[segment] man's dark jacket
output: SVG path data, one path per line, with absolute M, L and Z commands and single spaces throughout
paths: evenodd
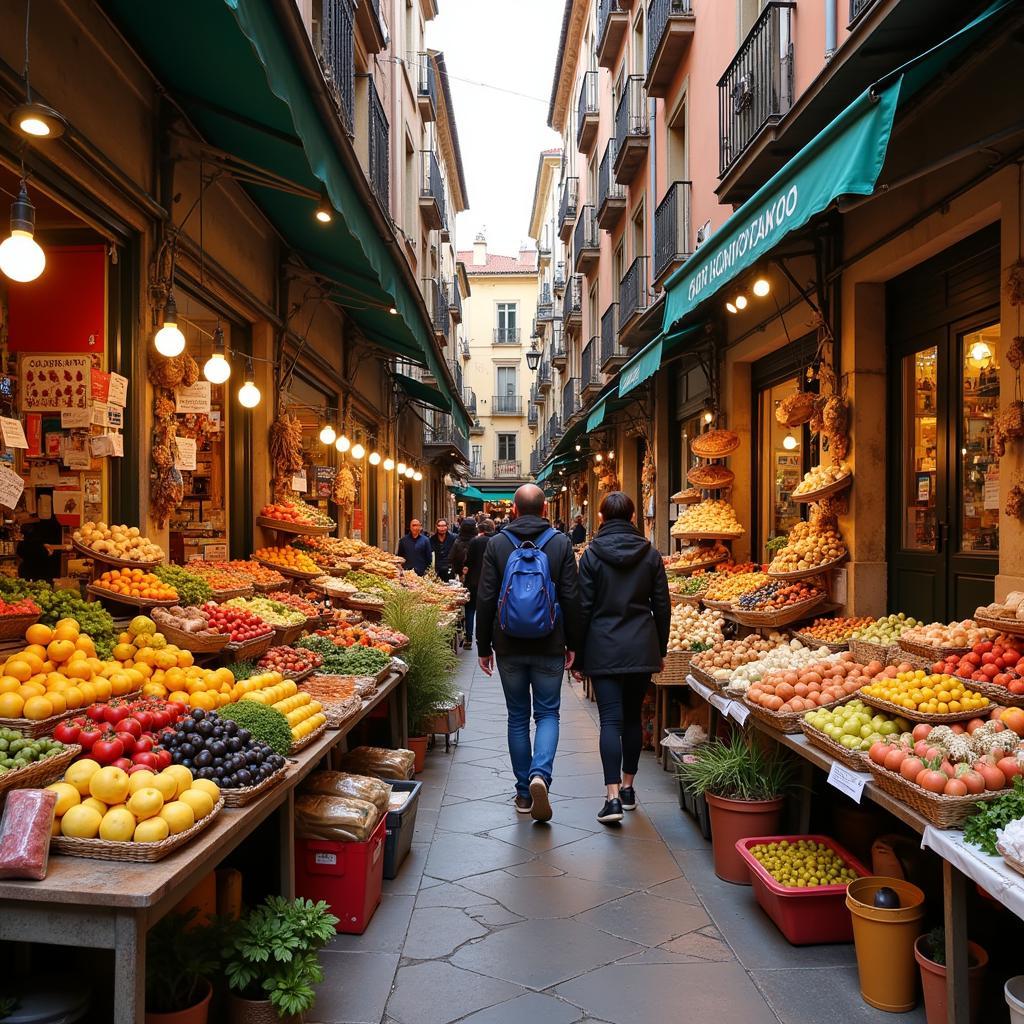
M 430 536 L 430 545 L 434 560 L 435 573 L 443 580 L 448 580 L 450 573 L 449 565 L 451 552 L 457 540 L 449 530 L 442 541 L 437 533 Z
M 422 533 L 414 539 L 411 533 L 407 532 L 400 540 L 397 549 L 397 555 L 405 559 L 404 568 L 413 571 L 422 576 L 430 566 L 432 551 L 430 540 L 426 534 Z

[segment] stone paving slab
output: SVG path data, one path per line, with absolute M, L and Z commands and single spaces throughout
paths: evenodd
M 655 947 L 712 923 L 704 909 L 641 892 L 619 899 L 578 915 L 575 920 L 590 925 L 610 934 L 650 947 Z
M 324 950 L 319 954 L 326 979 L 317 989 L 316 1002 L 308 1017 L 319 1024 L 378 1024 L 382 1019 L 399 960 L 399 954 Z
M 413 912 L 403 951 L 403 957 L 420 960 L 440 960 L 449 956 L 464 943 L 488 934 L 488 930 L 460 909 L 441 907 L 418 908 Z
M 528 860 L 531 856 L 528 852 L 512 845 L 490 837 L 444 832 L 439 831 L 435 835 L 427 860 L 426 870 L 432 876 L 454 881 L 467 876 L 476 875 Z
M 472 1013 L 523 994 L 522 988 L 503 981 L 484 977 L 445 962 L 425 962 L 400 968 L 395 979 L 395 987 L 387 1006 L 389 1015 L 399 1024 L 448 1024 Z
M 573 1024 L 581 1019 L 581 1010 L 561 1000 L 552 997 L 531 992 L 464 1018 L 461 1024 L 523 1024 L 528 1021 L 532 1024 Z
M 569 918 L 628 894 L 629 889 L 569 876 L 547 877 L 516 877 L 506 871 L 497 871 L 462 879 L 461 884 L 467 888 L 492 898 L 514 913 L 531 920 L 554 918 Z

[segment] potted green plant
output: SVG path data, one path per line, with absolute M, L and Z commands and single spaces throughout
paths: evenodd
M 231 990 L 229 998 L 229 1024 L 276 1024 L 280 1021 L 299 1024 L 315 1001 L 315 987 L 324 977 L 317 951 L 334 936 L 338 920 L 325 902 L 270 896 L 259 906 L 248 912 L 227 929 L 222 949 L 224 972 Z
M 769 751 L 747 739 L 743 733 L 735 731 L 729 740 L 717 740 L 697 747 L 691 758 L 679 764 L 677 771 L 681 782 L 694 792 L 705 796 L 710 812 L 714 867 L 717 875 L 724 880 L 740 884 L 749 884 L 749 870 L 735 847 L 736 841 L 743 838 L 778 834 L 786 789 L 792 778 L 792 763 L 776 749 Z
M 947 1017 L 946 1003 L 947 989 L 947 978 L 944 928 L 940 926 L 921 936 L 915 942 L 914 950 L 921 978 L 927 1024 L 945 1024 Z M 985 949 L 973 941 L 968 941 L 968 976 L 969 1018 L 971 1024 L 977 1019 L 983 988 L 983 984 L 989 958 Z
M 220 965 L 218 927 L 209 924 L 197 925 L 192 921 L 198 911 L 194 908 L 185 914 L 169 914 L 148 931 L 146 950 L 146 1024 L 206 1024 L 212 992 L 210 979 L 218 973 Z
M 407 718 L 410 748 L 416 755 L 415 771 L 420 771 L 424 768 L 427 740 L 427 726 L 441 708 L 456 703 L 457 695 L 453 682 L 457 659 L 452 640 L 452 627 L 443 628 L 440 621 L 441 610 L 435 605 L 425 604 L 412 591 L 391 592 L 385 599 L 382 618 L 388 626 L 406 635 L 410 640 L 401 658 L 408 664 L 407 683 Z

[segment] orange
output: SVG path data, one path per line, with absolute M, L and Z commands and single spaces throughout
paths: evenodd
M 53 714 L 62 714 L 67 710 L 66 699 L 63 693 L 54 691 L 49 691 L 45 697 L 40 699 L 48 700 L 51 705 L 53 710 Z
M 33 644 L 24 649 L 19 656 L 28 660 L 27 656 L 32 655 L 39 660 L 40 665 L 46 656 L 46 650 L 45 645 Z
M 93 672 L 86 659 L 69 662 L 64 673 L 69 679 L 90 680 L 93 676 Z
M 0 694 L 16 692 L 21 684 L 17 679 L 11 676 L 5 675 L 0 678 Z
M 50 717 L 54 714 L 54 709 L 53 705 L 49 699 L 43 696 L 34 696 L 26 700 L 23 710 L 23 716 L 28 719 L 33 720 L 39 720 Z
M 53 631 L 49 626 L 39 623 L 30 626 L 26 631 L 25 638 L 27 643 L 45 646 L 53 639 Z
M 101 678 L 94 678 L 91 684 L 96 696 L 96 700 L 103 701 L 109 700 L 112 695 L 112 689 L 109 680 Z
M 31 681 L 20 685 L 18 693 L 25 699 L 35 696 L 42 696 L 47 692 L 44 684 L 39 682 Z
M 29 680 L 33 674 L 32 666 L 26 661 L 16 657 L 8 662 L 5 669 L 5 675 L 12 676 L 22 682 Z
M 85 702 L 91 704 L 97 700 L 97 692 L 94 684 L 88 681 L 81 681 L 78 686 Z M 67 697 L 66 692 L 64 697 Z
M 80 629 L 76 621 L 62 620 L 63 624 L 58 624 L 54 630 L 53 641 L 64 641 L 71 642 L 73 647 L 75 641 L 80 637 Z
M 22 716 L 23 707 L 25 702 L 23 698 L 16 693 L 10 692 L 0 693 L 0 717 L 7 718 L 17 718 Z
M 76 686 L 70 686 L 63 694 L 68 708 L 76 709 L 80 707 L 86 702 L 85 697 L 81 689 Z

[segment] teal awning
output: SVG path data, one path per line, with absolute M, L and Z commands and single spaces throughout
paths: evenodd
M 989 8 L 949 38 L 872 85 L 761 187 L 667 280 L 663 330 L 667 331 L 766 255 L 787 236 L 843 196 L 865 196 L 873 194 L 886 157 L 896 110 L 965 50 L 990 26 L 992 18 L 1017 0 L 997 0 Z M 623 394 L 643 378 L 619 391 Z M 628 363 L 621 376 L 626 383 Z
M 487 502 L 512 501 L 516 491 L 507 489 L 486 490 L 471 485 L 461 489 L 457 489 L 453 492 L 457 498 L 465 500 Z
M 445 412 L 451 412 L 452 406 L 451 400 L 435 388 L 404 374 L 395 372 L 393 375 L 396 382 L 409 397 L 421 403 Z
M 705 327 L 703 322 L 671 333 L 661 333 L 627 362 L 620 370 L 618 394 L 623 397 L 657 372 L 663 361 L 667 357 L 686 341 L 704 333 Z
M 178 0 L 174 3 L 101 0 L 101 4 L 207 141 L 230 157 L 269 172 L 286 184 L 316 194 L 324 187 L 337 214 L 330 225 L 319 224 L 313 216 L 315 200 L 261 183 L 248 182 L 244 186 L 286 244 L 309 268 L 328 279 L 331 299 L 343 307 L 370 341 L 428 368 L 449 400 L 456 421 L 468 436 L 469 424 L 460 401 L 451 394 L 419 296 L 400 275 L 398 257 L 388 249 L 343 163 L 275 13 L 275 6 L 262 0 Z

